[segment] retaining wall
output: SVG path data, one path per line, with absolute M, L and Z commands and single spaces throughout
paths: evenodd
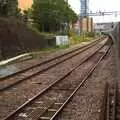
M 111 38 L 112 37 L 114 44 L 115 53 L 116 55 L 115 54 L 116 58 L 116 63 L 117 73 L 117 77 L 116 75 L 117 79 L 117 83 L 119 81 L 120 84 L 120 21 L 119 23 L 115 23 L 117 24 L 115 25 L 113 30 L 110 34 Z

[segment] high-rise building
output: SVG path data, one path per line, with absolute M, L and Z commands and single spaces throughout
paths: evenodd
M 83 17 L 87 17 L 88 16 L 89 8 L 89 0 L 80 0 L 81 4 L 81 9 L 80 16 Z

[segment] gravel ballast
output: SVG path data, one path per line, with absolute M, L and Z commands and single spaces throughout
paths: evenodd
M 99 120 L 100 112 L 101 111 L 100 109 L 102 101 L 104 91 L 105 83 L 107 80 L 111 85 L 116 78 L 116 74 L 115 57 L 115 53 L 113 49 L 112 52 L 104 58 L 104 59 L 99 65 L 96 69 L 94 73 L 92 75 L 87 81 L 82 88 L 80 88 L 78 92 L 76 94 L 72 99 L 71 101 L 64 109 L 61 113 L 56 120 Z
M 14 88 L 7 91 L 1 94 L 0 98 L 1 100 L 0 104 L 2 113 L 1 114 L 1 119 L 4 115 L 5 116 L 10 112 L 14 110 L 19 106 L 25 102 L 25 101 L 29 99 L 44 88 L 44 87 L 48 86 L 51 82 L 55 81 L 56 79 L 57 78 L 64 74 L 66 72 L 71 68 L 77 64 L 83 56 L 81 55 L 82 56 L 78 56 L 68 62 L 65 62 L 65 63 L 58 66 L 34 78 L 29 81 L 27 81 L 23 84 L 16 86 Z M 88 55 L 88 51 L 87 50 L 85 54 L 84 52 L 84 54 Z M 90 51 L 94 51 L 93 49 Z M 73 62 L 74 64 L 71 63 Z

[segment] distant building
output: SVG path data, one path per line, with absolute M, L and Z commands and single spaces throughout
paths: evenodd
M 73 25 L 75 32 L 75 33 L 79 35 L 80 33 L 80 21 L 78 19 L 77 22 Z
M 77 21 L 74 25 L 73 28 L 74 26 L 75 31 L 77 31 L 77 33 L 90 33 L 94 32 L 93 27 L 93 18 L 89 17 L 84 17 L 86 18 L 82 18 Z
M 114 23 L 113 22 L 110 22 L 106 23 L 95 23 L 94 26 L 94 30 L 97 34 L 98 33 L 106 31 L 109 31 L 113 29 L 114 25 Z

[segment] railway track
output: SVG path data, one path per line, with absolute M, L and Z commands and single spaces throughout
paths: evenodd
M 53 83 L 48 86 L 42 91 L 40 92 L 32 98 L 25 103 L 12 113 L 10 114 L 5 118 L 2 120 L 52 120 L 56 118 L 57 116 L 63 109 L 75 94 L 84 84 L 89 77 L 102 60 L 107 54 L 111 46 L 107 46 L 107 47 L 104 45 L 98 49 L 90 56 L 82 62 L 73 68 L 64 76 L 57 80 Z M 68 78 L 67 84 L 71 85 L 63 88 L 60 87 L 62 82 L 62 84 L 67 81 L 65 79 L 69 76 L 76 70 L 79 68 L 79 70 L 82 63 L 87 64 L 87 63 L 94 55 L 94 59 L 95 59 L 93 63 L 82 78 L 82 79 L 75 81 L 74 85 L 72 85 L 69 83 L 69 79 Z M 62 96 L 62 97 L 59 96 L 63 95 Z M 56 88 L 58 89 L 55 89 Z M 55 94 L 52 94 L 53 93 Z
M 37 75 L 38 75 L 56 66 L 70 59 L 71 59 L 76 56 L 88 49 L 94 46 L 100 42 L 102 38 L 98 40 L 93 42 L 92 43 L 81 48 L 78 48 L 72 51 L 68 52 L 64 54 L 48 60 L 36 65 L 23 70 L 24 71 L 20 71 L 11 75 L 5 77 L 0 80 L 0 91 L 3 91 L 8 89 L 24 81 L 36 76 Z
M 70 51 L 65 53 L 61 55 L 59 55 L 55 57 L 45 60 L 37 64 L 32 66 L 19 71 L 14 73 L 1 78 L 0 79 L 1 80 L 7 79 L 8 78 L 13 77 L 17 75 L 27 71 L 31 69 L 35 68 L 48 63 L 55 60 L 70 54 L 75 52 L 79 50 L 82 50 L 83 48 L 83 52 L 85 48 L 85 50 L 89 48 L 89 47 L 93 47 L 91 46 L 95 44 L 94 43 L 98 42 L 98 41 L 103 39 L 106 37 L 101 37 L 91 43 L 88 44 L 83 46 Z M 87 47 L 87 48 L 86 49 L 86 47 Z

